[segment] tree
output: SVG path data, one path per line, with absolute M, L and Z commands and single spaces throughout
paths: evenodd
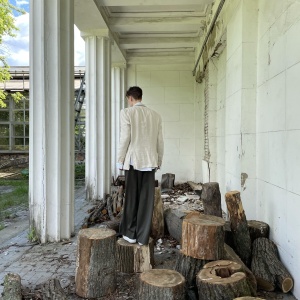
M 14 23 L 15 23 L 13 12 L 16 11 L 23 14 L 25 11 L 9 3 L 9 0 L 0 0 L 0 62 L 2 63 L 2 67 L 0 67 L 0 83 L 4 82 L 10 79 L 9 66 L 6 61 L 5 48 L 3 44 L 3 36 L 9 36 L 13 37 L 16 36 L 14 32 L 18 30 Z M 4 102 L 6 95 L 5 91 L 0 89 L 0 108 L 7 106 Z M 20 100 L 23 97 L 21 93 L 18 92 L 11 95 L 14 99 L 16 101 Z

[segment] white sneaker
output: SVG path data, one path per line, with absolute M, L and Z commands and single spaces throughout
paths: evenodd
M 139 242 L 137 243 L 141 246 L 143 246 L 143 244 Z
M 131 239 L 126 236 L 123 235 L 123 239 L 128 242 L 131 243 L 136 243 L 136 239 Z

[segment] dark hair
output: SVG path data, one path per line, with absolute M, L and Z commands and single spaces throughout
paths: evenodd
M 130 97 L 130 96 L 134 98 L 136 100 L 141 100 L 142 98 L 143 92 L 141 88 L 137 86 L 133 86 L 128 89 L 126 93 L 126 97 Z

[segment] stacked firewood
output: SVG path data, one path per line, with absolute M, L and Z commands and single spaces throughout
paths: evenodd
M 221 197 L 218 183 L 207 183 L 202 186 L 202 198 L 204 209 L 204 214 L 200 212 L 184 212 L 180 214 L 173 214 L 171 219 L 169 210 L 165 218 L 167 229 L 171 229 L 169 233 L 181 243 L 182 247 L 177 259 L 175 270 L 179 271 L 186 279 L 186 292 L 191 299 L 229 300 L 240 297 L 256 297 L 257 290 L 274 291 L 277 287 L 285 293 L 289 292 L 293 287 L 293 278 L 280 260 L 277 247 L 269 238 L 269 225 L 263 222 L 253 220 L 247 221 L 240 196 L 238 191 L 227 192 L 225 197 L 230 220 L 223 223 L 221 208 Z

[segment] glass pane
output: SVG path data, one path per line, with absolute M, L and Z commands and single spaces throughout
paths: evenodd
M 15 125 L 14 128 L 14 136 L 21 137 L 25 136 L 24 135 L 24 126 L 22 125 Z
M 9 150 L 9 145 L 1 145 L 0 143 L 0 150 Z
M 16 121 L 23 122 L 24 120 L 24 112 L 22 111 L 15 111 L 14 114 L 14 119 L 13 117 L 14 121 Z
M 6 105 L 7 106 L 3 109 L 9 109 L 10 101 L 6 99 L 5 101 L 4 99 L 4 102 Z
M 21 151 L 26 150 L 23 148 L 26 148 L 22 145 L 15 145 L 13 148 L 13 150 L 17 150 Z
M 29 109 L 29 101 L 27 98 L 25 101 L 25 109 Z
M 25 122 L 29 122 L 29 111 L 25 111 Z
M 25 136 L 29 136 L 29 125 L 25 125 Z
M 3 137 L 9 137 L 9 125 L 0 124 L 0 136 Z
M 21 100 L 17 102 L 14 102 L 14 107 L 17 109 L 24 109 L 24 100 Z
M 0 121 L 9 121 L 9 111 L 0 111 Z
M 24 139 L 22 138 L 15 138 L 14 141 L 15 141 L 14 144 L 17 145 L 23 145 L 24 143 Z
M 25 138 L 25 145 L 28 146 L 29 146 L 29 138 Z M 28 148 L 28 147 L 27 146 L 27 148 Z

